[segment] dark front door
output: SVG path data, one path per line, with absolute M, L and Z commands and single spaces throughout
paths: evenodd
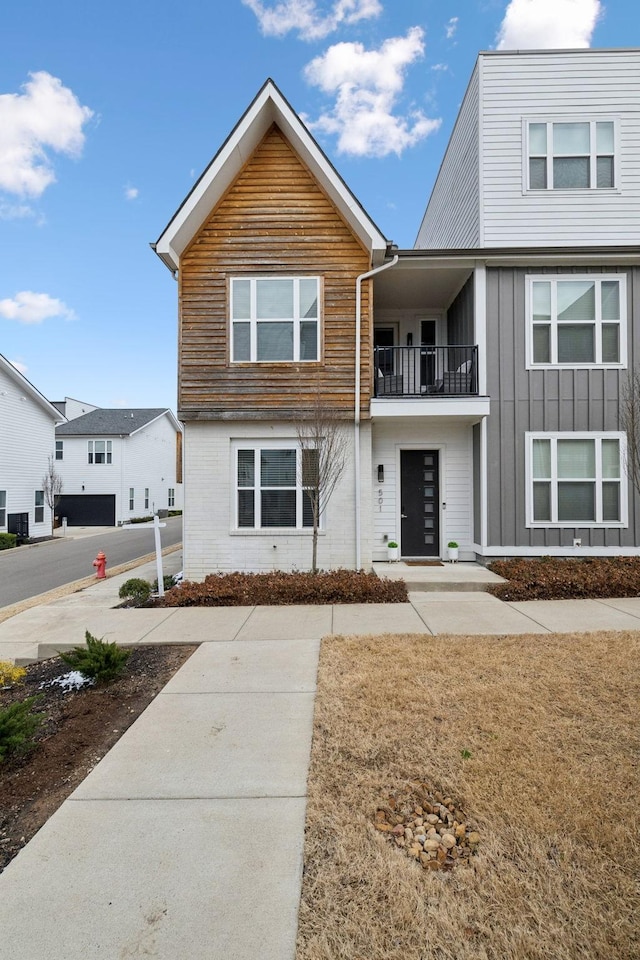
M 401 455 L 401 555 L 407 557 L 436 557 L 440 556 L 439 531 L 439 452 L 435 450 L 402 450 Z

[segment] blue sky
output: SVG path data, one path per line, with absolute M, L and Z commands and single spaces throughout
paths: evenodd
M 640 45 L 637 6 L 630 0 L 465 0 L 440 4 L 432 0 L 193 0 L 82 5 L 69 0 L 26 0 L 5 6 L 1 19 L 0 107 L 0 349 L 50 400 L 69 396 L 102 406 L 176 406 L 176 284 L 150 247 L 268 76 L 273 78 L 296 111 L 302 114 L 337 169 L 387 237 L 402 247 L 411 247 L 478 50 L 553 47 L 616 47 Z

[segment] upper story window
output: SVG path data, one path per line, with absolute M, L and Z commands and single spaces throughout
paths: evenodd
M 612 188 L 616 186 L 615 164 L 615 126 L 613 121 L 590 120 L 573 122 L 529 122 L 528 127 L 528 186 L 529 190 L 600 189 Z
M 96 440 L 88 440 L 88 464 L 112 464 L 112 441 Z
M 626 485 L 623 481 L 625 456 L 625 436 L 621 433 L 528 433 L 526 454 L 527 472 L 527 526 L 581 527 L 586 526 L 623 526 L 627 520 Z
M 528 368 L 543 366 L 598 366 L 605 367 L 626 366 L 626 276 L 622 274 L 606 275 L 587 275 L 565 274 L 561 276 L 544 275 L 527 277 Z
M 63 440 L 55 440 L 55 461 L 63 461 Z
M 319 357 L 320 312 L 319 304 L 320 280 L 316 277 L 252 277 L 248 278 L 233 278 L 230 283 L 232 342 L 231 357 L 233 362 L 260 362 L 317 361 Z

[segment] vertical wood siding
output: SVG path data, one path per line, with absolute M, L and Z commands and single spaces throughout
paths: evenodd
M 182 257 L 180 271 L 179 419 L 295 419 L 303 405 L 312 403 L 317 392 L 348 417 L 354 402 L 355 278 L 370 268 L 369 256 L 279 130 L 273 126 Z M 323 282 L 321 341 L 321 361 L 317 363 L 230 364 L 228 300 L 229 278 L 245 275 L 319 275 Z M 370 284 L 363 283 L 361 413 L 366 417 L 371 383 Z
M 525 370 L 526 319 L 525 314 L 525 286 L 527 274 L 614 273 L 627 272 L 627 357 L 630 368 L 637 360 L 640 341 L 640 269 L 618 270 L 607 265 L 601 268 L 536 268 L 532 270 L 505 268 L 487 270 L 488 328 L 488 391 L 491 398 L 491 412 L 488 422 L 488 529 L 490 546 L 571 547 L 574 536 L 581 538 L 583 546 L 631 547 L 640 541 L 640 513 L 637 498 L 629 491 L 629 528 L 567 528 L 531 529 L 526 527 L 525 431 L 615 431 L 620 429 L 619 406 L 621 385 L 628 372 L 614 369 L 572 370 Z

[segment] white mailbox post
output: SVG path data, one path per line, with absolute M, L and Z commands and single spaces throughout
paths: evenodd
M 154 528 L 156 560 L 158 587 L 158 593 L 160 597 L 164 596 L 163 568 L 162 563 L 162 554 L 160 528 L 166 527 L 166 523 L 161 523 L 158 516 L 154 515 L 152 523 L 134 524 L 124 524 L 122 530 L 138 530 L 142 528 Z

